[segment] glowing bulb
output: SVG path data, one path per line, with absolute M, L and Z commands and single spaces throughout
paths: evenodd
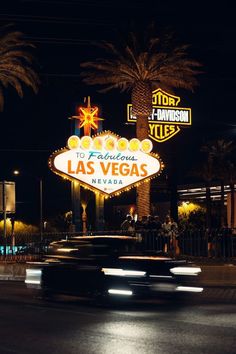
M 106 150 L 110 151 L 113 150 L 114 150 L 115 146 L 115 140 L 112 138 L 107 138 L 105 141 L 105 146 Z
M 83 136 L 81 139 L 81 146 L 84 150 L 85 148 L 85 150 L 90 148 L 92 144 L 92 138 L 89 136 Z
M 149 139 L 144 139 L 141 143 L 141 151 L 145 152 L 143 153 L 148 153 L 152 151 L 153 147 L 152 141 Z
M 101 150 L 102 148 L 103 143 L 101 138 L 99 137 L 95 137 L 93 141 L 93 147 L 97 150 Z
M 127 150 L 128 146 L 128 140 L 125 138 L 120 138 L 117 143 L 117 150 L 122 151 Z
M 140 141 L 136 138 L 134 138 L 130 140 L 129 145 L 129 150 L 132 151 L 138 151 L 140 148 Z
M 79 147 L 80 140 L 78 136 L 74 135 L 73 135 L 71 136 L 70 136 L 67 142 L 67 144 L 70 150 L 71 149 L 75 149 Z

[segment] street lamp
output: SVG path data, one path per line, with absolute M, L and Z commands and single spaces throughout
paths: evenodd
M 43 184 L 42 177 L 40 177 L 38 178 L 39 182 L 39 221 L 40 239 L 42 242 L 43 238 Z M 13 173 L 16 176 L 20 175 L 20 171 L 18 170 L 14 170 Z

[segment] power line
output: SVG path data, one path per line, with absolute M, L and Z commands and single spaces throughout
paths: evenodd
M 26 39 L 32 42 L 37 43 L 49 44 L 68 45 L 87 45 L 91 42 L 88 40 L 75 40 L 55 38 L 48 38 L 30 37 L 26 37 Z
M 0 152 L 41 152 L 39 153 L 43 152 L 47 152 L 47 153 L 53 150 L 45 150 L 37 149 L 39 150 L 33 149 L 0 149 Z
M 39 37 L 29 36 L 25 36 L 25 39 L 32 42 L 38 43 L 51 44 L 76 45 L 89 45 L 93 42 L 96 40 L 82 39 L 63 38 L 57 37 L 59 38 L 51 37 Z
M 146 2 L 147 1 L 143 0 L 141 4 L 140 5 L 140 0 L 138 2 L 135 0 L 130 0 L 128 1 L 124 0 L 120 0 L 116 2 L 115 2 L 108 0 L 103 1 L 101 0 L 97 1 L 89 0 L 60 0 L 23 0 L 20 2 L 25 3 L 43 4 L 54 5 L 64 5 L 68 6 L 69 5 L 80 6 L 84 5 L 88 7 L 99 7 L 121 8 L 125 7 L 126 8 L 141 8 L 146 7 Z
M 80 25 L 84 25 L 109 26 L 114 24 L 112 22 L 96 21 L 92 18 L 71 18 L 65 19 L 65 17 L 54 17 L 44 16 L 24 15 L 13 14 L 3 13 L 5 14 L 1 14 L 1 19 L 6 19 L 9 21 L 15 21 L 32 22 L 61 24 Z
M 76 73 L 42 73 L 41 76 L 50 77 L 55 77 L 68 78 L 66 77 L 71 78 L 79 78 L 80 76 L 80 74 Z

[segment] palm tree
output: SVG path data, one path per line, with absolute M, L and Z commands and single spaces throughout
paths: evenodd
M 207 161 L 206 161 L 200 166 L 198 166 L 190 171 L 189 175 L 192 176 L 196 177 L 204 181 L 205 182 L 206 192 L 206 228 L 210 230 L 211 226 L 211 191 L 210 189 L 212 181 L 214 177 L 213 165 L 213 161 L 211 155 L 209 155 Z
M 152 90 L 158 88 L 166 89 L 181 88 L 193 91 L 194 87 L 198 84 L 197 80 L 195 76 L 201 72 L 197 69 L 201 66 L 199 62 L 187 58 L 188 45 L 174 45 L 173 37 L 168 34 L 161 37 L 156 34 L 154 26 L 152 24 L 146 33 L 140 38 L 132 32 L 130 32 L 126 41 L 119 46 L 112 43 L 104 41 L 98 44 L 106 51 L 108 56 L 91 61 L 81 63 L 81 67 L 86 69 L 82 74 L 83 80 L 86 84 L 93 85 L 101 85 L 104 87 L 100 92 L 106 92 L 114 88 L 123 91 L 131 91 L 132 113 L 136 118 L 136 135 L 138 139 L 144 139 L 148 137 L 148 118 L 152 112 Z M 146 183 L 137 189 L 137 205 L 139 217 L 150 214 L 150 183 Z
M 220 180 L 221 192 L 220 223 L 222 228 L 225 224 L 224 215 L 224 185 L 227 178 L 229 174 L 229 170 L 227 166 L 227 158 L 232 152 L 235 147 L 234 146 L 233 141 L 229 140 L 229 141 L 222 139 L 217 139 L 219 140 L 212 141 L 201 147 L 201 151 L 206 152 L 208 156 L 208 161 L 209 159 L 212 161 L 213 165 L 214 172 L 213 172 L 215 179 Z
M 9 32 L 9 26 L 4 26 L 0 31 L 0 111 L 4 110 L 3 109 L 4 103 L 4 89 L 11 86 L 15 89 L 18 95 L 22 98 L 23 96 L 23 90 L 22 83 L 30 87 L 36 94 L 38 90 L 39 80 L 38 76 L 32 67 L 33 57 L 27 49 L 34 46 L 27 42 L 23 37 L 23 33 L 14 30 Z

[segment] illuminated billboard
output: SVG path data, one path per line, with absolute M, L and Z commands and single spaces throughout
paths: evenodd
M 117 195 L 150 179 L 160 174 L 163 168 L 163 164 L 158 155 L 151 152 L 152 148 L 152 144 L 151 140 L 147 139 L 140 141 L 136 138 L 128 140 L 109 131 L 106 131 L 93 137 L 88 136 L 84 136 L 80 138 L 76 135 L 71 136 L 68 140 L 67 147 L 53 153 L 49 159 L 49 166 L 52 171 L 67 179 L 79 182 L 82 186 L 107 197 Z
M 181 127 L 187 126 L 191 126 L 192 122 L 191 112 L 191 108 L 185 108 L 179 106 L 180 101 L 180 97 L 172 95 L 160 89 L 158 89 L 153 91 L 152 100 L 152 114 L 149 118 L 149 137 L 158 142 L 163 142 L 168 140 L 177 134 L 181 129 Z M 136 121 L 136 117 L 132 115 L 132 104 L 127 104 L 127 121 L 135 123 Z

